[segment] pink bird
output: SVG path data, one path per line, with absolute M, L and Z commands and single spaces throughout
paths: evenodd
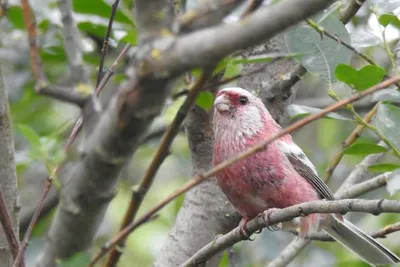
M 266 150 L 252 155 L 228 167 L 217 176 L 218 183 L 222 190 L 237 210 L 243 217 L 239 225 L 242 233 L 248 237 L 245 227 L 247 222 L 261 213 L 287 207 L 305 202 L 322 199 L 334 200 L 333 194 L 326 184 L 320 179 L 315 168 L 303 152 L 293 141 L 291 135 L 286 135 L 268 145 Z M 225 88 L 218 93 L 214 103 L 214 122 L 215 140 L 213 162 L 215 166 L 279 132 L 282 128 L 276 123 L 260 100 L 249 92 L 240 88 Z M 297 220 L 300 225 L 300 237 L 304 238 L 308 235 L 322 229 L 343 245 L 357 254 L 365 261 L 372 265 L 400 263 L 400 258 L 387 249 L 361 230 L 338 214 L 312 214 Z

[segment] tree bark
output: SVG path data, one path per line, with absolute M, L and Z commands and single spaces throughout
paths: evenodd
M 6 90 L 0 61 L 0 189 L 3 195 L 12 224 L 15 235 L 18 239 L 19 215 L 19 211 L 20 209 L 15 160 L 14 153 L 14 145 L 12 133 L 11 121 Z M 2 227 L 0 227 L 0 266 L 12 266 L 13 258 L 6 236 Z

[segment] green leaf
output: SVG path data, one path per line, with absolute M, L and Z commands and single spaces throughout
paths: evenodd
M 392 13 L 387 13 L 389 14 L 384 14 L 380 16 L 378 20 L 381 25 L 385 27 L 386 27 L 391 24 L 392 25 L 396 27 L 396 28 L 400 28 L 400 22 L 399 17 L 395 15 Z
M 7 18 L 11 23 L 14 27 L 14 28 L 23 30 L 25 29 L 25 25 L 23 19 L 23 15 L 22 10 L 20 6 L 10 6 L 7 10 L 6 14 Z
M 73 10 L 78 13 L 85 14 L 95 15 L 109 19 L 111 12 L 112 9 L 110 5 L 103 0 L 87 0 L 83 1 L 79 0 L 73 0 Z M 129 17 L 125 14 L 119 9 L 118 9 L 115 15 L 114 20 L 122 23 L 134 25 L 134 24 L 130 17 Z
M 386 74 L 385 70 L 377 66 L 370 65 L 364 66 L 361 70 L 357 70 L 348 65 L 344 64 L 339 64 L 335 70 L 335 75 L 337 79 L 347 84 L 354 89 L 362 91 L 378 83 L 383 80 L 383 79 Z
M 247 64 L 262 63 L 266 63 L 271 62 L 271 61 L 276 59 L 291 58 L 301 57 L 302 55 L 301 54 L 291 53 L 268 53 L 264 54 L 252 56 L 245 58 L 237 58 L 233 59 L 233 64 Z
M 132 30 L 132 31 L 127 32 L 127 34 L 121 38 L 121 41 L 125 43 L 128 43 L 135 46 L 137 45 L 137 34 L 136 30 Z
M 210 92 L 200 92 L 196 99 L 196 105 L 204 109 L 205 110 L 210 110 L 213 105 L 214 97 L 212 93 Z
M 386 188 L 389 194 L 392 196 L 398 192 L 400 191 L 400 169 L 398 169 L 389 175 L 387 182 Z
M 40 148 L 41 144 L 40 138 L 38 134 L 30 127 L 26 125 L 18 125 L 17 127 L 22 134 L 32 146 L 36 148 Z
M 91 258 L 89 254 L 86 252 L 80 252 L 76 253 L 67 259 L 60 261 L 62 260 L 58 260 L 57 263 L 57 267 L 68 267 L 87 266 L 89 263 Z
M 240 74 L 241 70 L 242 70 L 242 66 L 237 64 L 233 64 L 232 60 L 231 62 L 230 60 L 226 66 L 225 72 L 223 77 L 226 79 L 227 78 L 233 77 L 239 74 Z
M 384 147 L 373 143 L 365 142 L 357 142 L 346 149 L 344 150 L 344 154 L 353 155 L 365 155 L 378 153 L 387 152 L 387 149 Z
M 318 113 L 322 111 L 322 109 L 307 106 L 292 104 L 287 107 L 287 111 L 290 117 L 290 119 L 296 119 L 304 117 L 308 115 Z M 352 119 L 343 116 L 339 114 L 334 112 L 331 112 L 326 115 L 323 117 L 328 118 L 340 120 L 353 121 Z
M 346 64 L 338 64 L 338 65 L 335 70 L 335 75 L 338 80 L 343 82 L 347 84 L 352 87 L 355 87 L 356 83 L 357 85 L 358 78 L 358 74 L 357 70 Z
M 340 63 L 350 63 L 352 52 L 343 46 L 334 41 L 329 38 L 321 38 L 321 35 L 309 26 L 304 24 L 299 25 L 291 28 L 285 32 L 285 43 L 290 53 L 303 54 L 304 56 L 297 60 L 311 73 L 315 74 L 323 81 L 332 83 L 336 81 L 334 74 L 336 66 Z M 342 40 L 350 44 L 350 37 L 343 23 L 336 17 L 331 15 L 321 22 L 320 24 L 326 31 L 336 35 Z
M 399 168 L 400 168 L 400 166 L 399 164 L 391 163 L 381 163 L 383 164 L 378 164 L 372 165 L 368 167 L 368 170 L 372 172 L 384 172 L 393 171 Z
M 386 101 L 394 102 L 399 103 L 400 101 L 400 91 L 396 89 L 392 88 L 390 89 L 386 89 L 380 90 L 371 95 L 371 102 Z
M 97 24 L 90 22 L 79 22 L 77 25 L 78 29 L 85 32 L 89 33 L 102 38 L 106 35 L 107 29 L 107 28 L 105 25 Z M 112 37 L 112 34 L 111 35 Z
M 400 109 L 397 107 L 390 104 L 381 104 L 378 108 L 377 113 L 373 122 L 374 126 L 398 149 L 400 149 Z

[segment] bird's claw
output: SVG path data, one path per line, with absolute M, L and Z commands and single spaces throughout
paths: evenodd
M 275 211 L 280 210 L 277 208 L 271 208 L 267 210 L 265 210 L 263 216 L 264 214 L 264 219 L 267 225 L 266 228 L 270 231 L 277 231 L 282 229 L 282 223 L 278 223 L 273 225 L 269 225 L 270 221 L 270 215 Z
M 239 224 L 240 230 L 240 232 L 244 238 L 245 237 L 247 240 L 251 241 L 255 241 L 254 240 L 253 238 L 252 240 L 246 228 L 246 225 L 249 220 L 249 219 L 244 217 L 244 219 L 243 217 Z

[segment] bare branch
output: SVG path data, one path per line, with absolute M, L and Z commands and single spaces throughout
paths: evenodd
M 343 214 L 350 211 L 357 212 L 363 212 L 370 213 L 374 215 L 378 215 L 384 212 L 395 213 L 400 212 L 400 201 L 394 200 L 374 200 L 352 199 L 345 199 L 341 200 L 328 201 L 322 200 L 308 202 L 296 205 L 279 210 L 271 212 L 269 216 L 262 215 L 255 218 L 247 224 L 247 229 L 249 233 L 253 233 L 267 226 L 271 226 L 280 222 L 289 221 L 300 216 L 305 216 L 314 213 L 338 213 Z M 233 245 L 238 242 L 247 239 L 240 232 L 240 228 L 238 227 L 229 233 L 218 238 L 201 249 L 196 254 L 183 264 L 182 263 L 181 267 L 197 266 L 196 265 L 204 262 L 216 253 L 221 251 Z M 295 241 L 299 244 L 298 248 L 303 248 L 303 241 Z
M 10 215 L 8 212 L 6 204 L 2 191 L 0 189 L 0 221 L 5 235 L 8 243 L 9 249 L 14 259 L 16 258 L 19 248 L 19 243 L 15 233 L 13 227 Z M 7 262 L 9 259 L 9 255 L 5 255 L 8 259 L 6 259 Z M 0 240 L 1 243 L 3 243 L 3 240 Z M 1 258 L 4 257 L 3 255 Z
M 63 35 L 66 53 L 68 60 L 69 67 L 71 75 L 71 80 L 72 84 L 77 84 L 80 82 L 87 83 L 89 82 L 89 78 L 88 74 L 83 65 L 82 60 L 82 46 L 80 33 L 77 27 L 73 18 L 72 11 L 72 0 L 58 0 L 59 8 L 63 25 Z
M 164 73 L 168 70 L 170 74 L 181 73 L 189 69 L 196 67 L 206 67 L 225 56 L 236 51 L 259 43 L 272 37 L 276 34 L 295 24 L 305 18 L 323 9 L 333 1 L 325 0 L 283 0 L 267 8 L 261 9 L 246 17 L 246 23 L 239 22 L 232 24 L 227 24 L 204 29 L 180 37 L 174 40 L 170 37 L 163 38 L 154 43 L 154 48 L 164 48 L 161 55 L 156 59 L 148 59 L 148 63 L 154 73 Z
M 184 14 L 182 16 L 178 17 L 175 23 L 174 30 L 180 33 L 183 33 L 203 28 L 208 27 L 221 23 L 222 19 L 241 3 L 245 1 L 241 0 L 233 0 L 227 1 L 221 0 L 223 1 L 206 1 L 197 9 L 186 9 Z
M 24 21 L 28 34 L 29 43 L 30 51 L 30 56 L 32 68 L 34 76 L 35 84 L 35 89 L 36 93 L 50 96 L 58 100 L 64 101 L 73 104 L 75 104 L 81 107 L 86 101 L 86 96 L 79 95 L 78 93 L 71 90 L 64 90 L 56 86 L 53 86 L 48 83 L 45 74 L 44 74 L 42 61 L 40 55 L 40 50 L 37 44 L 37 37 L 36 24 L 34 16 L 27 0 L 21 0 L 21 6 L 23 14 Z
M 96 83 L 96 87 L 99 87 L 99 85 L 103 78 L 103 70 L 104 66 L 105 58 L 108 52 L 108 46 L 109 38 L 111 34 L 112 27 L 114 20 L 114 19 L 119 3 L 120 0 L 115 0 L 114 5 L 113 3 L 112 8 L 107 28 L 106 36 L 105 37 L 101 51 L 101 55 L 100 60 L 98 74 Z
M 268 264 L 268 266 L 284 266 L 294 258 L 310 241 L 315 239 L 322 240 L 331 240 L 331 238 L 325 234 L 315 234 L 307 240 L 296 239 L 281 252 L 280 256 Z M 345 191 L 339 192 L 335 194 L 335 198 L 339 199 L 344 198 L 350 198 L 357 197 L 362 194 L 371 191 L 384 185 L 388 176 L 391 173 L 385 173 L 367 181 L 353 186 Z M 214 255 L 220 251 L 227 248 L 233 244 L 220 242 L 220 246 L 215 246 L 214 240 L 205 247 L 204 247 L 193 255 L 190 260 L 187 261 L 185 266 L 192 266 L 189 264 L 193 264 L 201 262 L 205 262 L 210 257 Z M 226 235 L 233 235 L 234 230 Z M 208 253 L 202 253 L 199 251 L 205 251 Z M 210 244 L 214 244 L 211 247 Z

